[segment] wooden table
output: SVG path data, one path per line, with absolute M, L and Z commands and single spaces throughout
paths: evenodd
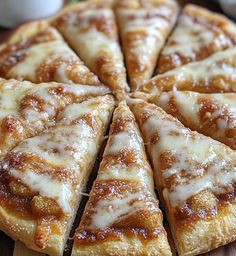
M 0 256 L 11 256 L 13 255 L 14 247 L 14 241 L 2 232 L 0 230 Z M 205 256 L 236 256 L 236 242 L 235 242 L 222 247 L 221 247 L 211 252 L 204 255 Z M 212 1 L 206 0 L 195 0 L 190 1 L 186 0 L 179 0 L 180 5 L 184 5 L 187 3 L 194 3 L 208 8 L 209 9 L 214 10 L 212 11 L 222 12 L 220 6 L 216 3 Z M 0 40 L 2 40 L 6 35 L 7 30 L 0 27 Z M 86 199 L 85 197 L 82 201 L 80 209 L 81 209 L 81 213 L 86 203 Z M 90 180 L 90 183 L 87 190 L 89 191 L 93 180 Z M 98 163 L 93 172 L 95 174 L 98 167 Z M 78 216 L 76 222 L 78 223 L 81 216 Z M 68 251 L 65 255 L 69 255 Z M 19 255 L 22 256 L 26 256 L 24 255 Z M 80 215 L 82 214 L 77 214 Z

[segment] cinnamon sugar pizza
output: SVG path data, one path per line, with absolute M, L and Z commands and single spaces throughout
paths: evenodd
M 154 168 L 154 178 L 159 194 L 159 196 L 165 208 L 170 226 L 178 251 L 180 255 L 197 255 L 206 252 L 235 240 L 236 239 L 235 194 L 236 168 L 236 152 L 223 144 L 210 138 L 188 129 L 174 117 L 169 115 L 160 108 L 152 104 L 142 101 L 136 101 L 130 104 L 132 110 L 143 134 L 145 143 Z
M 232 92 L 236 92 L 236 78 L 235 74 L 236 68 L 236 46 L 231 48 L 224 51 L 218 52 L 203 60 L 196 62 L 192 62 L 159 75 L 157 75 L 149 81 L 141 86 L 140 91 L 146 93 L 148 97 L 149 94 L 155 95 L 163 91 L 180 90 L 186 90 L 204 93 Z
M 222 15 L 214 13 L 206 9 L 196 5 L 189 4 L 185 6 L 179 19 L 176 27 L 169 39 L 160 56 L 160 59 L 158 65 L 158 72 L 163 73 L 167 71 L 190 62 L 201 60 L 208 57 L 212 54 L 232 47 L 236 45 L 236 25 L 229 19 Z
M 154 71 L 159 54 L 176 20 L 178 12 L 178 7 L 175 1 L 170 0 L 148 0 L 144 1 L 122 0 L 117 2 L 115 8 L 118 20 L 118 24 L 120 29 L 122 44 L 130 85 L 133 90 L 138 90 L 141 85 L 150 79 Z
M 57 119 L 57 124 L 53 127 L 39 135 L 25 140 L 19 144 L 7 154 L 1 164 L 0 183 L 0 228 L 15 239 L 19 240 L 32 249 L 53 255 L 62 255 L 81 197 L 81 192 L 84 188 L 102 141 L 110 119 L 114 105 L 114 100 L 112 96 L 104 96 L 87 100 L 81 103 L 75 103 L 65 108 L 59 115 Z
M 23 25 L 16 29 L 4 43 L 0 45 L 0 76 L 8 79 L 13 78 L 20 80 L 28 80 L 35 83 L 56 81 L 57 82 L 88 84 L 94 85 L 100 83 L 96 75 L 91 72 L 68 46 L 59 33 L 45 21 L 35 21 Z
M 175 0 L 88 0 L 67 6 L 48 19 L 26 23 L 15 29 L 0 45 L 0 230 L 29 248 L 29 256 L 34 254 L 30 249 L 52 256 L 72 255 L 77 256 L 165 256 L 173 255 L 188 256 L 199 255 L 236 240 L 235 196 L 236 168 L 236 24 L 224 16 L 194 5 L 187 5 L 181 10 Z M 14 251 L 14 255 L 22 255 L 26 253 Z
M 22 82 L 21 81 L 0 79 L 0 159 L 12 148 L 25 139 L 37 135 L 45 129 L 51 126 L 54 126 L 56 122 L 56 117 L 60 111 L 68 105 L 82 101 L 91 96 L 103 95 L 109 93 L 109 89 L 103 86 L 89 86 L 74 84 L 45 83 L 37 84 L 37 85 L 26 81 Z
M 60 31 L 87 66 L 96 74 L 97 74 L 101 81 L 110 87 L 118 98 L 123 98 L 125 93 L 129 92 L 129 87 L 126 80 L 126 71 L 124 65 L 123 58 L 118 39 L 118 32 L 114 14 L 111 1 L 89 1 L 73 5 L 66 9 L 53 20 L 52 24 Z
M 151 101 L 162 108 L 168 113 L 178 118 L 184 125 L 205 135 L 213 138 L 229 146 L 235 150 L 236 148 L 236 93 L 231 93 L 205 94 L 187 91 L 173 91 L 169 92 L 164 92 L 160 95 L 152 99 Z
M 90 196 L 79 226 L 75 234 L 75 240 L 72 255 L 164 255 L 172 255 L 170 250 L 165 231 L 162 225 L 162 215 L 155 195 L 151 169 L 146 156 L 143 142 L 141 137 L 133 115 L 127 106 L 125 102 L 121 102 L 115 110 L 107 144 L 100 167 L 97 178 L 94 183 L 91 191 Z

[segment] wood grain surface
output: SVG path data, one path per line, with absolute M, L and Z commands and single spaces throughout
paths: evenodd
M 14 241 L 2 232 L 0 230 L 0 256 L 11 256 L 13 255 L 14 247 Z M 209 253 L 203 255 L 206 256 L 236 256 L 236 242 L 235 242 L 219 248 Z M 183 0 L 179 0 L 179 3 L 183 6 L 188 3 L 192 3 L 200 5 L 217 12 L 222 12 L 220 7 L 216 2 L 208 0 L 197 0 L 193 1 Z M 89 192 L 91 188 L 93 182 L 96 176 L 97 171 L 99 164 L 105 145 L 105 143 L 100 151 L 99 156 L 89 180 L 87 187 L 87 192 Z M 80 220 L 83 210 L 87 201 L 87 197 L 85 196 L 84 196 L 80 205 L 80 206 L 75 223 L 75 228 L 78 224 Z M 0 41 L 4 39 L 6 37 L 8 30 L 4 29 L 0 27 Z M 66 256 L 70 255 L 71 251 L 72 240 L 71 239 L 68 241 L 68 245 L 66 250 L 64 254 Z M 71 232 L 70 237 L 72 237 L 73 236 L 74 228 Z M 169 229 L 167 223 L 165 223 L 165 224 L 168 230 Z M 177 255 L 175 251 L 172 255 Z M 25 256 L 24 253 L 23 254 L 18 256 Z

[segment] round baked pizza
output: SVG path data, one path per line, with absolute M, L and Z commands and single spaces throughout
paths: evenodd
M 0 44 L 0 229 L 13 239 L 19 241 L 32 250 L 53 256 L 61 256 L 67 249 L 67 242 L 73 245 L 68 255 L 79 256 L 166 256 L 174 255 L 191 256 L 205 253 L 236 240 L 236 24 L 224 16 L 195 5 L 186 5 L 182 10 L 174 0 L 89 0 L 80 3 L 69 5 L 49 19 L 25 23 L 11 32 L 7 39 Z

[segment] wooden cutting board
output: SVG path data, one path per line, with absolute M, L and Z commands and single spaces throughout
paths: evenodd
M 16 243 L 10 238 L 2 232 L 0 230 L 0 256 L 40 256 L 44 254 L 35 253 L 25 248 L 22 244 L 18 242 Z M 236 256 L 236 240 L 235 242 L 219 248 L 211 252 L 203 255 L 206 256 Z M 221 12 L 220 6 L 215 2 L 208 0 L 191 0 L 193 1 L 185 0 L 181 0 L 177 1 L 182 5 L 184 5 L 187 3 L 192 3 L 200 5 L 214 11 Z M 86 203 L 87 199 L 84 195 L 81 203 L 75 223 L 75 227 L 78 226 L 79 221 Z M 99 160 L 98 160 L 90 177 L 89 182 L 87 188 L 87 192 L 89 192 L 92 185 L 94 178 L 95 180 Z M 2 40 L 6 35 L 8 31 L 0 27 L 0 40 Z M 73 242 L 69 242 L 67 251 L 64 254 L 65 256 L 70 255 L 72 243 Z M 101 159 L 103 149 L 101 149 L 98 159 Z M 71 235 L 72 237 L 74 230 L 72 230 Z M 173 255 L 177 255 L 175 252 Z

